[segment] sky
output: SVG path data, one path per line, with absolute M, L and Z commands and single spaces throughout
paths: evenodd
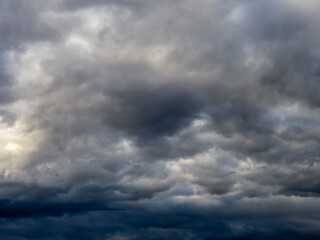
M 0 239 L 13 240 L 35 239 L 62 240 L 68 239 L 121 240 L 241 240 L 320 239 L 320 30 L 319 1 L 314 0 L 51 0 L 0 0 Z

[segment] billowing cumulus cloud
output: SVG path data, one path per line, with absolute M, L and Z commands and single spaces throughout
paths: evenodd
M 0 238 L 12 240 L 25 239 L 91 239 L 114 240 L 159 239 L 221 240 L 228 239 L 318 239 L 320 235 L 320 183 L 319 176 L 320 144 L 320 67 L 320 18 L 316 15 L 319 5 L 316 1 L 262 0 L 199 0 L 149 1 L 135 0 L 103 1 L 63 0 L 41 1 L 3 0 L 0 6 Z

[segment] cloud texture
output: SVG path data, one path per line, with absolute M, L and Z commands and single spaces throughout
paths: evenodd
M 0 238 L 11 240 L 30 239 L 92 239 L 115 240 L 158 239 L 219 240 L 234 239 L 319 239 L 320 235 L 320 149 L 320 19 L 317 14 L 320 4 L 312 0 L 198 0 L 151 1 L 135 0 L 61 0 L 43 1 L 1 0 L 0 6 Z

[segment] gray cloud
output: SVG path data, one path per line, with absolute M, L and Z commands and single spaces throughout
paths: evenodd
M 0 237 L 7 239 L 223 239 L 319 239 L 319 183 L 317 177 L 319 170 L 319 137 L 320 131 L 318 66 L 319 22 L 315 9 L 320 6 L 313 1 L 228 1 L 106 1 L 67 1 L 61 0 L 46 2 L 34 0 L 27 3 L 22 1 L 3 1 L 0 5 L 0 120 Z

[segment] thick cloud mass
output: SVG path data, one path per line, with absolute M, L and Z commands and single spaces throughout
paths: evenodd
M 318 1 L 278 0 L 147 0 L 57 0 L 45 1 L 1 0 L 0 6 L 0 238 L 10 240 L 33 239 L 92 239 L 115 240 L 164 239 L 210 240 L 241 239 L 320 239 L 320 19 L 317 11 L 320 7 Z

